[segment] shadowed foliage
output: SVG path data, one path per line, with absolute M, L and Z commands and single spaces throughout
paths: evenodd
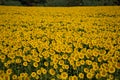
M 111 5 L 109 6 L 114 5 L 120 5 L 120 0 L 0 0 L 0 5 L 16 5 L 31 6 L 42 6 L 40 5 L 45 6 L 106 6 Z

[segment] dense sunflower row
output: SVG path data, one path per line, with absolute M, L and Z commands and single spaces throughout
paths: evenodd
M 87 80 L 91 79 L 108 80 L 119 80 L 120 78 L 119 73 L 120 75 L 120 7 L 115 6 L 113 7 L 109 6 L 103 7 L 58 7 L 16 7 L 9 6 L 9 7 L 4 6 L 0 6 L 0 80 L 57 80 L 82 80 L 80 79 Z

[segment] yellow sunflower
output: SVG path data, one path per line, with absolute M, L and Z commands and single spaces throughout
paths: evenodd
M 79 73 L 79 78 L 82 79 L 84 78 L 84 74 L 83 73 Z
M 115 67 L 118 69 L 120 69 L 120 62 L 116 62 Z
M 94 75 L 93 73 L 88 72 L 86 76 L 87 76 L 88 79 L 92 79 Z
M 109 73 L 114 73 L 115 71 L 115 67 L 111 66 L 109 68 Z
M 41 70 L 39 68 L 37 71 L 38 76 L 39 75 L 41 75 Z
M 36 75 L 36 72 L 32 72 L 31 75 L 31 77 L 36 77 L 37 73 Z
M 38 63 L 36 62 L 34 62 L 33 65 L 34 67 L 38 67 Z
M 49 69 L 49 74 L 54 75 L 55 75 L 55 70 L 53 69 Z
M 6 74 L 8 74 L 8 75 L 12 74 L 12 69 L 7 69 Z
M 66 72 L 62 72 L 61 75 L 61 79 L 67 79 L 68 77 L 68 73 Z

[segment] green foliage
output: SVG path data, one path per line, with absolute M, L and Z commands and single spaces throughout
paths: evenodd
M 22 4 L 18 1 L 8 1 L 4 3 L 6 4 L 4 5 L 15 5 L 20 6 Z
M 49 6 L 63 6 L 67 5 L 67 0 L 48 0 L 46 4 Z
M 92 6 L 97 5 L 101 5 L 99 6 L 106 5 L 115 5 L 115 3 L 114 2 L 118 0 L 83 0 L 83 5 L 94 5 Z
M 37 6 L 96 6 L 111 5 L 120 5 L 120 0 L 0 0 L 0 4 L 3 5 L 23 5 L 34 6 L 32 5 Z
M 68 3 L 67 4 L 68 6 L 72 6 L 81 5 L 83 4 L 83 0 L 67 0 Z

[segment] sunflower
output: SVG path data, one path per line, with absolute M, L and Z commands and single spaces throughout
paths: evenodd
M 41 70 L 39 68 L 37 71 L 38 76 L 39 75 L 41 75 Z
M 28 64 L 28 62 L 23 62 L 23 66 L 27 66 Z
M 115 67 L 118 69 L 120 69 L 120 62 L 116 62 Z
M 30 78 L 28 77 L 24 77 L 24 79 L 22 80 L 30 80 Z M 18 80 L 19 80 L 19 79 L 18 78 Z M 20 78 L 20 80 L 21 80 L 21 79 Z
M 34 62 L 33 65 L 34 67 L 38 67 L 38 63 L 36 62 Z
M 8 63 L 4 63 L 4 65 L 7 69 L 9 64 Z
M 102 64 L 103 68 L 109 67 L 108 66 L 108 64 L 106 63 L 104 63 Z
M 75 54 L 74 59 L 74 61 L 78 61 L 79 59 L 79 55 L 77 54 Z
M 69 69 L 69 65 L 65 65 L 65 69 L 69 70 L 67 69 Z
M 93 73 L 88 72 L 86 76 L 87 76 L 88 79 L 92 79 L 94 75 Z
M 53 64 L 57 64 L 58 62 L 58 60 L 57 59 L 53 59 Z
M 17 79 L 17 75 L 13 74 L 15 75 L 12 75 L 12 79 L 14 80 Z
M 65 65 L 66 64 L 62 65 L 62 68 L 65 69 Z
M 18 58 L 14 61 L 19 64 L 20 62 L 21 64 L 21 59 L 19 58 Z
M 88 68 L 84 68 L 84 72 L 87 73 L 89 72 L 89 69 Z
M 24 55 L 23 57 L 23 61 L 27 61 L 28 59 L 28 57 Z
M 28 73 L 26 72 L 24 72 L 24 77 L 28 77 Z
M 67 79 L 68 77 L 68 73 L 66 72 L 62 72 L 61 75 L 61 79 Z
M 115 71 L 115 67 L 111 66 L 109 68 L 109 73 L 114 73 Z
M 68 55 L 67 54 L 63 54 L 62 57 L 62 58 L 66 60 L 67 58 L 68 60 Z
M 80 61 L 76 61 L 76 65 L 78 68 L 81 64 L 80 63 Z
M 63 69 L 61 68 L 60 67 L 59 72 L 63 72 Z
M 110 80 L 114 80 L 114 75 L 110 74 L 109 73 L 109 78 Z
M 79 78 L 82 79 L 84 78 L 84 74 L 83 73 L 79 73 Z
M 101 71 L 100 72 L 101 77 L 106 77 L 107 75 L 107 73 L 104 69 Z
M 4 71 L 2 70 L 0 70 L 0 74 L 4 74 Z
M 80 64 L 83 65 L 85 64 L 85 61 L 84 60 L 80 60 Z
M 51 78 L 53 79 L 49 79 L 51 80 L 55 80 L 55 78 Z
M 84 54 L 83 53 L 79 53 L 79 58 L 82 59 L 84 58 Z
M 102 57 L 98 57 L 98 62 L 102 62 Z
M 93 56 L 96 57 L 100 54 L 97 52 L 93 52 Z
M 71 75 L 70 77 L 69 75 L 69 80 L 73 80 Z
M 54 64 L 54 62 L 50 62 L 50 66 L 53 66 Z
M 53 69 L 55 69 L 59 68 L 58 67 L 57 63 L 56 65 L 55 63 L 53 67 L 55 68 Z
M 95 65 L 93 65 L 93 70 L 95 70 L 95 71 L 99 69 L 99 66 Z
M 40 58 L 38 57 L 36 57 L 35 59 L 34 57 L 34 61 L 39 63 L 40 62 Z
M 3 60 L 7 57 L 4 55 L 0 55 L 0 59 Z
M 70 65 L 74 65 L 74 61 L 72 60 L 70 60 Z
M 45 74 L 47 73 L 47 70 L 43 68 L 41 68 L 42 73 Z
M 46 67 L 50 64 L 48 62 L 44 62 L 44 64 Z
M 10 80 L 10 75 L 4 75 L 4 79 L 2 80 Z
M 10 75 L 11 73 L 12 75 L 12 69 L 7 69 L 6 72 L 6 74 Z
M 103 55 L 102 58 L 105 62 L 106 61 L 108 60 L 108 56 L 107 55 Z
M 97 73 L 95 76 L 96 79 L 99 80 L 101 77 L 100 73 Z
M 78 80 L 78 78 L 75 74 L 73 77 L 72 75 L 72 80 Z
M 89 70 L 91 71 L 89 72 L 94 74 L 95 72 L 96 71 L 92 68 Z
M 97 66 L 99 64 L 96 62 L 92 62 L 92 66 Z
M 1 74 L 0 76 L 1 80 L 5 79 L 4 78 L 4 75 L 6 74 Z
M 55 70 L 53 69 L 49 69 L 49 74 L 54 75 L 55 75 Z
M 104 69 L 107 73 L 109 71 L 109 67 L 105 67 Z
M 20 77 L 25 77 L 25 74 L 24 73 L 20 73 Z
M 36 72 L 32 72 L 31 75 L 31 77 L 36 77 L 37 73 L 36 75 Z
M 58 55 L 58 60 L 61 60 L 62 58 L 62 56 L 60 55 Z M 64 58 L 63 57 L 63 59 L 64 59 Z M 65 59 L 66 59 L 66 58 L 65 57 Z
M 88 65 L 92 65 L 92 61 L 90 60 L 86 60 L 86 64 Z
M 64 60 L 60 60 L 58 64 L 60 65 L 64 65 Z

